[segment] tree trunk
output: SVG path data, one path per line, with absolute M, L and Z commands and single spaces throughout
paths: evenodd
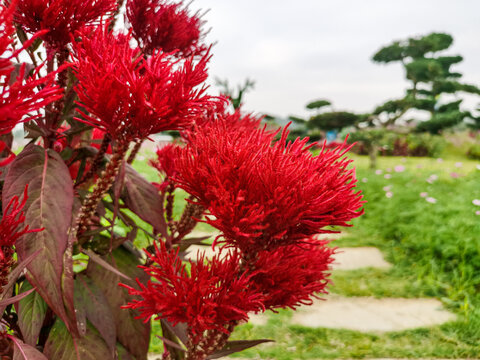
M 368 149 L 368 153 L 370 160 L 370 169 L 376 169 L 377 165 L 377 148 L 374 144 L 370 144 L 369 148 Z

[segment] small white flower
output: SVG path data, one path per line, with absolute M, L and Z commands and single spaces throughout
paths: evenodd
M 477 164 L 476 166 L 477 170 L 480 170 L 480 164 Z
M 424 198 L 428 196 L 428 193 L 426 192 L 422 192 L 419 194 L 421 195 L 419 196 Z
M 431 184 L 435 181 L 438 180 L 438 176 L 435 174 L 433 174 L 429 176 L 426 181 Z
M 363 178 L 362 181 L 363 183 L 367 183 L 368 181 L 368 179 L 367 178 Z
M 428 202 L 434 204 L 437 202 L 437 199 L 436 199 L 432 197 L 427 197 L 426 200 Z
M 393 192 L 389 191 L 387 192 L 385 193 L 387 194 L 385 194 L 387 198 L 392 198 L 393 196 Z
M 457 162 L 456 161 L 455 166 L 459 168 L 462 167 L 463 163 L 461 162 Z
M 392 175 L 390 174 L 385 174 L 384 177 L 386 179 L 391 179 Z
M 475 199 L 472 201 L 473 205 L 480 206 L 480 199 Z
M 383 190 L 387 192 L 389 192 L 391 190 L 392 186 L 390 185 L 383 187 Z
M 379 169 L 378 168 L 375 172 L 376 175 L 381 175 L 383 172 L 383 170 Z
M 478 210 L 474 213 L 477 215 L 480 215 L 480 210 Z
M 402 165 L 398 165 L 394 167 L 395 172 L 404 172 L 406 168 L 404 168 L 406 167 Z

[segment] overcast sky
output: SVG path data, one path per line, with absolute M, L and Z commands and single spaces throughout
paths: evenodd
M 464 81 L 480 85 L 480 1 L 476 0 L 338 0 L 334 1 L 318 0 L 194 0 L 190 9 L 211 9 L 204 17 L 211 30 L 207 37 L 208 42 L 216 41 L 210 66 L 210 76 L 229 80 L 231 85 L 239 84 L 248 77 L 256 81 L 256 87 L 244 97 L 245 109 L 282 116 L 292 115 L 306 116 L 305 103 L 320 98 L 330 99 L 337 110 L 371 111 L 373 107 L 388 99 L 402 96 L 406 84 L 403 71 L 399 64 L 380 65 L 372 63 L 370 58 L 380 47 L 393 41 L 431 32 L 446 32 L 454 36 L 454 44 L 448 53 L 462 55 L 465 60 L 454 69 L 464 74 Z M 469 104 L 476 104 L 480 101 L 470 99 Z

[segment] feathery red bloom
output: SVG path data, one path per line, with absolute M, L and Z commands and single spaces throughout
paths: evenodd
M 150 160 L 150 165 L 154 167 L 162 174 L 167 178 L 171 178 L 176 175 L 175 160 L 176 153 L 177 151 L 178 145 L 174 143 L 169 143 L 157 149 L 156 153 L 157 157 L 155 160 Z
M 169 143 L 160 148 L 158 148 L 156 152 L 157 158 L 149 161 L 150 165 L 158 170 L 160 174 L 164 176 L 164 180 L 161 184 L 155 183 L 154 184 L 162 194 L 166 190 L 169 184 L 173 184 L 173 179 L 176 174 L 175 162 L 175 158 L 177 153 L 177 149 L 178 145 L 174 143 Z
M 266 309 L 271 310 L 289 307 L 293 309 L 301 305 L 311 305 L 313 297 L 320 293 L 327 293 L 326 288 L 329 282 L 329 266 L 333 260 L 332 256 L 334 249 L 326 246 L 326 242 L 312 240 L 303 244 L 280 247 L 272 251 L 262 251 L 258 253 L 257 258 L 253 265 L 255 272 L 251 279 L 251 285 L 255 291 L 263 295 L 263 302 Z
M 348 226 L 347 222 L 363 213 L 359 210 L 362 205 L 360 193 L 355 191 L 354 169 L 349 169 L 350 160 L 343 158 L 343 150 L 323 150 L 316 156 L 312 155 L 305 139 L 287 143 L 288 131 L 284 130 L 281 139 L 274 143 L 274 135 L 263 130 L 252 131 L 241 128 L 229 128 L 225 122 L 217 121 L 197 129 L 186 146 L 178 154 L 176 164 L 178 175 L 176 179 L 180 187 L 192 195 L 213 217 L 207 216 L 207 222 L 221 231 L 227 243 L 238 247 L 245 253 L 253 252 L 278 246 L 298 243 L 314 234 L 333 232 L 324 228 L 333 225 Z
M 86 25 L 98 24 L 102 17 L 111 15 L 117 8 L 117 0 L 17 0 L 17 7 L 14 18 L 15 22 L 21 25 L 24 30 L 31 33 L 35 33 L 42 30 L 48 30 L 42 35 L 42 39 L 46 42 L 49 49 L 56 50 L 60 50 L 71 41 L 72 35 Z
M 41 231 L 43 229 L 29 229 L 27 224 L 21 231 L 19 227 L 24 223 L 25 219 L 23 208 L 25 206 L 28 196 L 27 197 L 28 186 L 25 187 L 22 203 L 20 202 L 18 197 L 14 196 L 4 208 L 3 212 L 3 216 L 0 222 L 0 293 L 2 292 L 2 288 L 8 283 L 8 276 L 10 269 L 14 262 L 13 257 L 14 251 L 13 246 L 19 237 L 28 233 Z
M 178 252 L 167 251 L 164 244 L 159 247 L 155 245 L 155 254 L 146 254 L 155 263 L 150 266 L 141 266 L 153 279 L 145 286 L 137 280 L 140 290 L 121 284 L 128 289 L 130 294 L 141 297 L 141 300 L 134 300 L 126 306 L 140 311 L 140 317 L 147 321 L 153 316 L 166 319 L 174 324 L 181 322 L 188 324 L 191 337 L 193 341 L 198 341 L 205 330 L 216 330 L 229 333 L 225 327 L 232 322 L 248 319 L 247 312 L 256 311 L 262 308 L 259 295 L 250 292 L 248 288 L 249 276 L 240 273 L 239 259 L 237 253 L 232 253 L 221 259 L 217 256 L 207 262 L 201 255 L 196 262 L 190 261 L 189 272 L 178 256 Z
M 165 52 L 175 52 L 175 55 L 186 57 L 202 55 L 206 53 L 207 47 L 201 43 L 203 21 L 199 18 L 198 13 L 190 15 L 188 10 L 188 6 L 184 6 L 183 1 L 176 3 L 168 3 L 164 0 L 128 0 L 126 9 L 127 17 L 132 28 L 133 35 L 137 40 L 145 53 L 150 54 L 159 49 Z
M 80 100 L 79 104 L 87 111 L 78 110 L 83 116 L 82 121 L 109 133 L 115 139 L 124 139 L 128 140 L 143 139 L 152 134 L 167 130 L 177 130 L 189 125 L 203 111 L 205 106 L 209 106 L 210 97 L 205 94 L 206 86 L 198 87 L 207 79 L 206 66 L 210 56 L 205 56 L 196 64 L 190 59 L 180 64 L 165 53 L 157 52 L 145 60 L 137 50 L 133 50 L 129 45 L 130 35 L 114 35 L 105 28 L 98 28 L 90 34 L 84 33 L 82 42 L 74 44 L 74 70 L 79 82 L 76 90 Z
M 0 134 L 4 134 L 8 133 L 20 122 L 30 120 L 39 116 L 31 113 L 60 98 L 62 90 L 53 84 L 55 73 L 43 78 L 39 76 L 40 68 L 33 69 L 33 76 L 26 76 L 27 73 L 25 63 L 19 67 L 18 75 L 15 77 L 15 68 L 11 61 L 15 57 L 23 50 L 23 48 L 15 50 L 12 45 L 14 29 L 12 22 L 14 7 L 16 3 L 12 3 L 9 8 L 0 3 Z M 27 48 L 36 37 L 35 35 L 30 41 L 26 42 L 24 46 Z M 41 90 L 37 89 L 41 86 Z
M 243 113 L 240 108 L 236 109 L 232 114 L 226 107 L 227 101 L 223 99 L 223 101 L 216 102 L 214 111 L 207 112 L 202 116 L 197 118 L 195 125 L 199 127 L 207 126 L 218 121 L 225 123 L 227 127 L 231 130 L 234 128 L 243 128 L 248 131 L 254 131 L 259 129 L 263 116 L 256 115 L 252 113 Z

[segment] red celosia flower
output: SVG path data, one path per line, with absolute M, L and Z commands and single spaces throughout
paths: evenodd
M 197 13 L 192 16 L 184 5 L 182 0 L 178 3 L 168 3 L 164 0 L 129 0 L 127 3 L 127 17 L 131 25 L 133 34 L 146 54 L 150 54 L 159 49 L 165 52 L 177 52 L 174 54 L 186 57 L 204 54 L 207 50 L 206 46 L 200 43 L 202 36 L 202 32 L 201 28 L 203 24 Z
M 5 134 L 10 132 L 19 122 L 29 120 L 39 116 L 31 113 L 60 98 L 62 90 L 53 85 L 55 73 L 43 78 L 39 77 L 40 68 L 35 69 L 32 76 L 26 78 L 26 65 L 20 66 L 17 77 L 15 74 L 15 68 L 12 63 L 11 60 L 19 54 L 23 49 L 14 50 L 12 45 L 13 39 L 14 28 L 12 24 L 12 17 L 15 3 L 11 3 L 10 8 L 0 4 L 0 134 Z M 36 37 L 34 36 L 31 40 L 23 45 L 27 48 Z M 29 114 L 29 117 L 24 117 Z
M 117 0 L 18 0 L 14 19 L 16 23 L 20 24 L 25 31 L 33 33 L 43 30 L 49 30 L 42 35 L 42 39 L 47 43 L 47 47 L 51 50 L 61 50 L 64 46 L 70 42 L 73 34 L 84 26 L 98 23 L 103 16 L 108 16 L 117 9 Z
M 27 194 L 28 186 L 26 186 L 24 192 L 23 200 L 20 204 L 18 196 L 12 198 L 4 209 L 2 218 L 0 222 L 0 294 L 3 286 L 8 283 L 8 276 L 10 269 L 14 262 L 13 257 L 14 252 L 13 247 L 18 238 L 28 233 L 41 231 L 43 229 L 35 229 L 31 230 L 26 226 L 20 230 L 19 227 L 25 222 L 25 217 L 23 210 L 27 200 Z
M 166 319 L 174 324 L 181 322 L 188 324 L 191 337 L 194 342 L 199 340 L 205 330 L 216 330 L 227 333 L 226 326 L 233 322 L 248 319 L 247 312 L 256 311 L 262 308 L 259 295 L 250 292 L 248 286 L 250 279 L 246 274 L 240 275 L 239 259 L 237 253 L 232 253 L 221 259 L 217 256 L 207 262 L 203 257 L 199 257 L 196 262 L 190 261 L 190 270 L 187 269 L 178 256 L 178 252 L 167 251 L 163 244 L 159 247 L 155 246 L 156 250 L 154 254 L 147 254 L 153 265 L 142 267 L 153 279 L 145 286 L 137 280 L 140 290 L 121 284 L 128 289 L 130 294 L 141 297 L 141 300 L 134 300 L 126 306 L 140 311 L 140 316 L 147 321 L 153 316 Z
M 154 184 L 162 194 L 165 191 L 169 184 L 172 184 L 173 177 L 176 175 L 175 162 L 175 158 L 177 150 L 175 149 L 179 146 L 173 143 L 169 143 L 160 148 L 156 152 L 157 158 L 154 160 L 150 160 L 150 165 L 157 169 L 160 174 L 164 176 L 164 181 L 160 184 Z
M 227 104 L 225 100 L 219 102 L 217 101 L 215 111 L 206 112 L 203 116 L 197 118 L 195 122 L 195 126 L 201 127 L 219 121 L 224 123 L 231 130 L 234 128 L 243 128 L 247 131 L 254 131 L 259 129 L 262 120 L 264 116 L 260 116 L 250 113 L 243 113 L 240 108 L 236 109 L 233 113 L 229 112 L 225 105 Z
M 310 241 L 303 244 L 279 247 L 273 251 L 261 251 L 252 265 L 256 271 L 251 280 L 251 286 L 264 297 L 263 302 L 266 309 L 273 310 L 288 307 L 294 309 L 301 304 L 311 305 L 313 297 L 317 297 L 317 293 L 327 293 L 326 287 L 329 282 L 328 277 L 329 264 L 333 261 L 332 255 L 335 249 L 327 247 L 325 241 Z
M 129 44 L 130 36 L 121 35 L 115 36 L 104 28 L 98 28 L 90 34 L 83 33 L 83 41 L 74 45 L 75 57 L 74 70 L 79 81 L 76 89 L 80 100 L 80 104 L 86 111 L 79 110 L 83 117 L 82 121 L 109 133 L 115 139 L 143 139 L 152 134 L 167 130 L 176 130 L 188 125 L 209 105 L 210 97 L 205 94 L 206 87 L 197 88 L 207 79 L 206 66 L 210 56 L 205 56 L 195 65 L 191 59 L 180 64 L 164 53 L 156 52 L 145 61 L 138 51 L 131 49 Z
M 150 161 L 150 165 L 154 167 L 167 178 L 171 178 L 176 175 L 175 160 L 176 152 L 178 147 L 179 146 L 173 143 L 169 143 L 160 148 L 156 150 L 157 159 Z
M 195 197 L 198 201 L 213 217 L 207 217 L 207 222 L 221 231 L 227 243 L 238 247 L 245 253 L 301 242 L 313 234 L 333 232 L 324 228 L 331 225 L 348 226 L 347 221 L 361 215 L 361 196 L 355 189 L 354 169 L 349 169 L 350 160 L 343 158 L 345 150 L 323 150 L 316 156 L 312 155 L 305 139 L 287 143 L 287 133 L 285 129 L 280 140 L 272 144 L 274 135 L 263 130 L 251 131 L 240 128 L 229 128 L 225 122 L 217 121 L 210 125 L 199 128 L 192 134 L 186 147 L 179 151 L 176 162 L 178 185 Z

